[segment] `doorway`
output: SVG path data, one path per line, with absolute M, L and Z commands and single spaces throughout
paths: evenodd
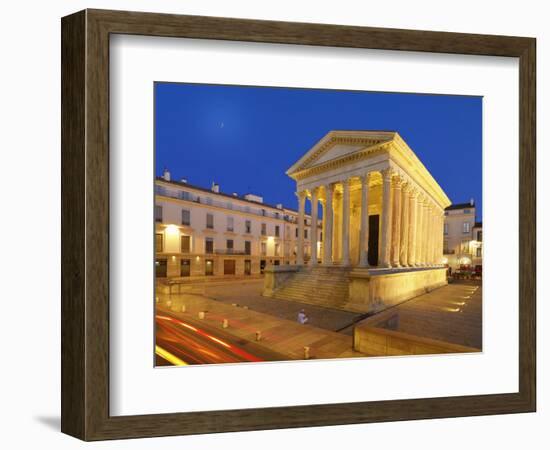
M 368 249 L 368 262 L 370 266 L 378 266 L 379 244 L 379 215 L 369 215 L 369 226 Z
M 180 272 L 180 276 L 183 277 L 189 277 L 190 275 L 190 260 L 188 259 L 182 259 L 181 261 Z
M 208 276 L 212 276 L 214 273 L 214 266 L 213 261 L 212 259 L 208 259 L 206 260 L 205 261 L 205 275 Z
M 236 260 L 224 260 L 224 275 L 235 275 Z
M 156 278 L 166 278 L 167 276 L 167 260 L 165 259 L 157 259 L 155 262 L 155 274 Z

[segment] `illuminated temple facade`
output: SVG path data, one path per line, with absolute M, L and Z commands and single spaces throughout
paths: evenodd
M 428 267 L 441 265 L 443 261 L 443 236 L 444 212 L 451 202 L 438 184 L 397 132 L 355 131 L 331 131 L 286 172 L 296 181 L 299 207 L 299 225 L 304 216 L 306 199 L 311 202 L 311 215 L 315 224 L 321 206 L 324 216 L 323 235 L 331 238 L 326 239 L 321 252 L 323 264 L 348 266 L 389 268 Z M 303 240 L 298 241 L 298 261 L 303 253 Z M 316 255 L 312 255 L 312 263 L 316 262 Z
M 399 302 L 446 284 L 443 250 L 444 211 L 451 203 L 446 194 L 412 150 L 397 132 L 377 131 L 331 131 L 307 152 L 286 172 L 295 181 L 298 200 L 298 226 L 304 222 L 306 201 L 310 201 L 313 227 L 322 211 L 322 236 L 326 236 L 321 244 L 319 255 L 312 254 L 311 264 L 303 265 L 304 244 L 298 231 L 297 267 L 281 267 L 270 270 L 266 279 L 264 294 L 274 298 L 288 290 L 289 295 L 299 291 L 299 284 L 305 284 L 304 272 L 312 280 L 327 284 L 329 278 L 338 287 L 345 281 L 348 285 L 344 300 L 337 300 L 342 308 L 368 311 Z M 295 300 L 325 303 L 329 307 L 331 293 L 328 289 L 327 299 L 320 294 Z M 317 248 L 316 233 L 312 230 L 311 248 Z

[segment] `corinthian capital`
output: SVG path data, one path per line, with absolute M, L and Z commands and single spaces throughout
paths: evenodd
M 395 173 L 393 168 L 389 167 L 380 171 L 381 174 L 384 181 L 391 181 L 392 178 Z

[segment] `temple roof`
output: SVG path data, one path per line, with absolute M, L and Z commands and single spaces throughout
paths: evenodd
M 332 130 L 324 136 L 293 165 L 286 171 L 287 175 L 297 181 L 307 179 L 316 174 L 327 173 L 336 167 L 353 164 L 362 160 L 371 160 L 376 156 L 391 162 L 391 166 L 396 167 L 438 203 L 444 209 L 452 203 L 440 186 L 413 151 L 401 137 L 397 131 L 369 130 Z

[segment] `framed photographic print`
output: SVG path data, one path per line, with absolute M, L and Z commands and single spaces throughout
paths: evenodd
M 97 440 L 535 411 L 535 267 L 535 38 L 526 38 L 96 10 L 87 10 L 62 18 L 62 431 L 85 440 Z

